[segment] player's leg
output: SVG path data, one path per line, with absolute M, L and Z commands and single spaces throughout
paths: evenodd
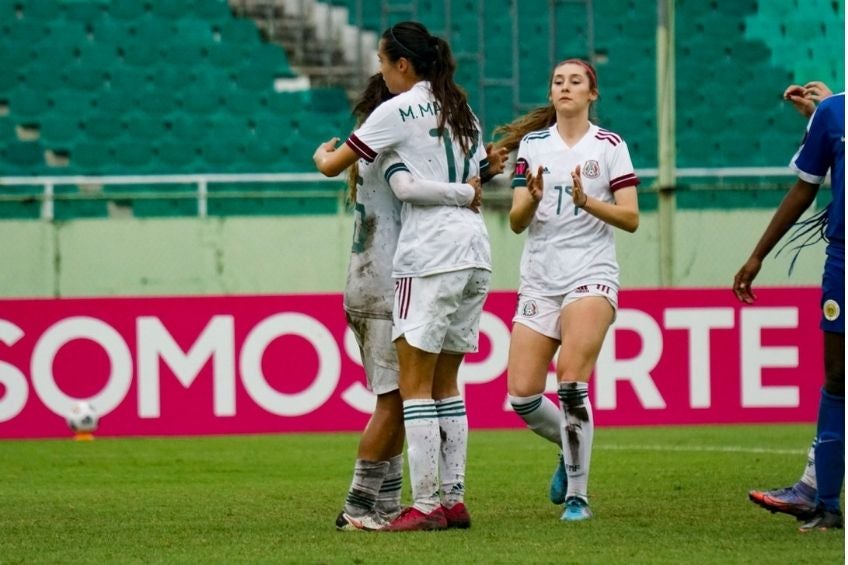
M 470 517 L 464 503 L 468 436 L 468 422 L 465 404 L 457 385 L 457 374 L 465 354 L 444 352 L 439 355 L 435 373 L 434 390 L 439 424 L 440 440 L 439 474 L 440 478 L 440 497 L 449 527 L 460 528 L 470 528 Z
M 812 519 L 801 527 L 802 531 L 842 528 L 843 521 L 840 503 L 840 495 L 844 479 L 844 428 L 845 424 L 844 379 L 844 334 L 826 331 L 824 335 L 825 349 L 825 384 L 821 391 L 817 430 L 817 440 L 815 457 L 818 492 L 816 514 Z
M 377 502 L 385 486 L 390 490 L 393 485 L 385 485 L 386 479 L 392 465 L 390 461 L 402 451 L 403 438 L 402 404 L 398 387 L 398 367 L 397 356 L 391 341 L 391 320 L 362 317 L 349 313 L 347 318 L 360 347 L 360 353 L 366 373 L 368 388 L 377 395 L 376 407 L 360 438 L 352 481 L 346 497 L 344 508 L 337 518 L 336 525 L 339 529 L 377 529 L 385 525 L 386 520 L 377 512 Z M 394 494 L 399 495 L 401 481 L 395 481 L 396 485 Z
M 446 275 L 442 291 L 459 297 L 455 310 L 441 312 L 448 318 L 448 326 L 435 372 L 433 394 L 436 401 L 441 439 L 440 460 L 441 498 L 449 528 L 470 528 L 470 516 L 465 504 L 465 472 L 467 460 L 468 422 L 465 403 L 457 385 L 459 368 L 465 355 L 478 350 L 480 319 L 490 283 L 490 272 L 482 269 L 469 269 Z
M 831 529 L 843 527 L 843 519 L 840 504 L 840 495 L 844 479 L 844 465 L 845 423 L 844 404 L 845 366 L 844 331 L 845 293 L 844 260 L 836 254 L 828 254 L 824 270 L 822 289 L 822 317 L 820 326 L 824 333 L 824 346 L 825 382 L 820 394 L 815 459 L 818 492 L 816 514 L 812 519 L 801 527 L 802 531 Z
M 558 459 L 556 468 L 550 482 L 549 498 L 555 505 L 564 503 L 567 481 L 561 449 L 562 443 L 561 433 L 563 416 L 559 406 L 544 395 L 549 365 L 559 345 L 559 314 L 561 301 L 550 298 L 520 296 L 510 340 L 507 371 L 508 379 L 508 398 L 511 406 L 533 432 L 557 446 Z
M 412 494 L 413 504 L 392 521 L 386 529 L 392 531 L 427 529 L 440 529 L 447 526 L 439 497 L 439 482 L 438 473 L 440 450 L 440 440 L 438 416 L 435 402 L 432 397 L 432 385 L 438 354 L 421 350 L 409 344 L 402 336 L 396 342 L 401 369 L 400 389 L 403 400 L 403 418 L 407 444 L 407 456 Z
M 607 298 L 600 296 L 588 296 L 566 304 L 563 309 L 561 318 L 562 344 L 557 361 L 558 395 L 564 416 L 563 451 L 568 479 L 568 487 L 562 519 L 568 521 L 583 520 L 592 517 L 588 505 L 588 483 L 594 427 L 591 404 L 588 395 L 588 382 L 595 365 L 607 331 L 614 318 L 614 308 Z

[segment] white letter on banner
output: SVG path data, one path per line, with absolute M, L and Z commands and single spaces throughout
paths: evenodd
M 0 422 L 8 421 L 14 418 L 24 409 L 28 396 L 28 384 L 25 376 L 16 366 L 0 360 L 0 382 L 5 388 L 5 392 L 0 402 Z M 0 319 L 0 341 L 10 348 L 24 336 L 23 330 L 13 323 Z
M 257 404 L 267 411 L 279 416 L 300 416 L 309 413 L 320 407 L 333 393 L 340 377 L 340 353 L 334 337 L 325 326 L 310 316 L 298 313 L 282 313 L 266 318 L 252 330 L 246 339 L 241 351 L 240 366 L 241 378 L 248 393 Z M 318 373 L 312 385 L 303 392 L 292 394 L 281 393 L 269 386 L 262 371 L 261 363 L 264 352 L 269 343 L 284 335 L 295 335 L 303 337 L 311 343 L 318 353 L 319 364 Z
M 710 329 L 728 329 L 734 327 L 734 310 L 730 308 L 671 308 L 664 311 L 664 326 L 669 329 L 684 329 L 689 330 L 689 400 L 691 408 L 711 408 L 711 396 Z
M 499 317 L 489 312 L 483 311 L 480 320 L 480 333 L 486 335 L 490 342 L 490 354 L 484 359 L 475 363 L 463 362 L 460 367 L 458 375 L 458 387 L 461 395 L 465 396 L 465 384 L 481 384 L 490 382 L 501 376 L 507 369 L 510 334 L 510 330 Z
M 351 385 L 341 394 L 341 398 L 351 407 L 363 413 L 372 414 L 376 406 L 376 395 L 371 392 L 359 381 Z M 344 336 L 344 349 L 349 358 L 361 367 L 363 365 L 361 355 L 360 349 L 353 332 L 350 327 L 347 327 Z
M 616 381 L 630 381 L 637 396 L 644 407 L 650 409 L 661 409 L 666 407 L 664 400 L 656 387 L 650 374 L 661 358 L 663 338 L 659 327 L 653 318 L 643 312 L 632 309 L 619 309 L 615 323 L 611 328 L 601 349 L 596 366 L 595 376 L 596 384 L 594 405 L 599 409 L 615 409 L 617 406 Z M 615 358 L 615 339 L 617 330 L 633 330 L 641 337 L 642 349 L 638 355 L 630 359 L 620 360 Z
M 762 368 L 798 368 L 798 348 L 793 346 L 785 347 L 766 347 L 761 344 L 761 330 L 765 328 L 798 328 L 798 310 L 795 306 L 784 308 L 742 308 L 740 312 L 741 350 L 741 402 L 743 407 L 788 407 L 793 408 L 799 406 L 799 391 L 797 386 L 762 386 Z
M 62 392 L 55 383 L 53 372 L 53 364 L 56 353 L 68 342 L 78 339 L 89 339 L 103 348 L 110 360 L 110 373 L 106 386 L 97 394 L 87 399 L 95 409 L 98 415 L 102 416 L 111 412 L 124 400 L 130 388 L 132 373 L 132 359 L 129 349 L 122 336 L 112 327 L 99 319 L 88 317 L 70 317 L 54 324 L 41 336 L 34 349 L 31 364 L 31 376 L 34 389 L 47 408 L 58 415 L 65 417 L 76 400 Z M 85 366 L 85 360 L 78 360 L 78 365 Z
M 235 366 L 234 321 L 232 316 L 213 316 L 187 354 L 181 349 L 158 317 L 138 317 L 137 329 L 139 418 L 159 418 L 161 406 L 159 360 L 164 361 L 171 369 L 182 386 L 188 389 L 209 358 L 213 357 L 213 414 L 219 417 L 234 416 L 236 412 L 235 401 Z

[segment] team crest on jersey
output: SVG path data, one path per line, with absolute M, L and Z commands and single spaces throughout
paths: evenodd
M 582 174 L 584 177 L 593 179 L 598 177 L 600 174 L 600 166 L 597 160 L 588 160 L 584 165 L 582 170 Z
M 828 321 L 834 321 L 838 319 L 841 313 L 839 304 L 833 299 L 829 299 L 824 302 L 822 309 L 824 317 Z
M 521 314 L 525 317 L 533 317 L 538 313 L 538 309 L 537 305 L 534 300 L 529 300 L 521 306 Z

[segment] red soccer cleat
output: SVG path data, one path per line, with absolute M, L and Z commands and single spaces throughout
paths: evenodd
M 466 507 L 463 502 L 459 502 L 450 507 L 442 506 L 447 522 L 447 527 L 451 528 L 466 529 L 471 527 L 471 519 Z
M 414 507 L 405 508 L 391 523 L 381 530 L 394 532 L 403 531 L 417 531 L 440 530 L 447 529 L 448 523 L 443 508 L 440 505 L 427 515 Z

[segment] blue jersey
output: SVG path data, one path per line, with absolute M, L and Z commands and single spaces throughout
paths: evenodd
M 845 202 L 844 198 L 845 178 L 845 92 L 832 96 L 821 102 L 808 123 L 806 134 L 801 146 L 789 164 L 797 173 L 800 179 L 813 184 L 821 184 L 830 169 L 832 189 L 832 200 L 828 208 L 826 235 L 829 241 L 828 254 L 844 259 L 844 239 L 845 227 L 844 222 Z

